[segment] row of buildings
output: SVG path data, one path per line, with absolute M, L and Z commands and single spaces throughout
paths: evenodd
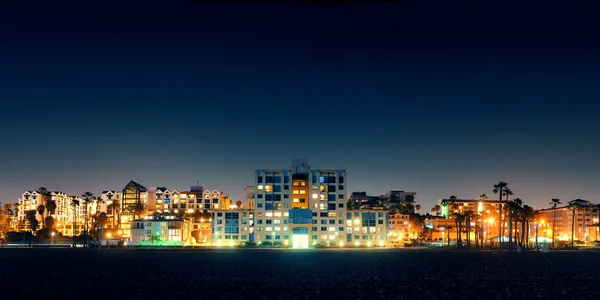
M 442 238 L 441 234 L 451 235 L 452 228 L 456 227 L 453 215 L 470 213 L 474 216 L 470 221 L 470 228 L 480 227 L 477 238 L 484 241 L 497 240 L 502 237 L 503 241 L 508 240 L 508 236 L 518 234 L 522 231 L 527 234 L 530 243 L 534 241 L 536 236 L 542 241 L 547 242 L 551 241 L 553 236 L 555 240 L 564 242 L 573 240 L 583 244 L 598 241 L 600 237 L 600 206 L 587 200 L 579 199 L 572 200 L 556 207 L 537 210 L 537 215 L 529 220 L 528 227 L 524 228 L 520 225 L 510 227 L 509 223 L 507 201 L 467 199 L 454 199 L 450 204 L 448 199 L 438 201 L 438 205 L 432 210 L 433 216 L 425 224 L 436 233 L 435 238 Z M 503 212 L 500 216 L 500 204 L 503 208 Z M 475 239 L 474 233 L 470 238 Z M 502 227 L 499 222 L 503 222 Z
M 147 187 L 131 180 L 121 191 L 105 191 L 88 201 L 59 192 L 51 192 L 50 199 L 56 201 L 57 208 L 52 215 L 55 220 L 54 228 L 64 235 L 77 235 L 85 232 L 86 214 L 88 232 L 102 235 L 121 238 L 131 244 L 182 244 L 232 245 L 243 242 L 264 243 L 278 243 L 296 248 L 307 248 L 316 244 L 341 246 L 346 245 L 382 246 L 388 243 L 389 211 L 380 207 L 374 207 L 347 197 L 347 183 L 345 170 L 331 169 L 312 169 L 306 160 L 293 160 L 289 169 L 261 169 L 255 171 L 253 185 L 244 188 L 242 199 L 235 202 L 218 190 L 208 190 L 201 186 L 193 186 L 187 191 L 172 190 L 165 187 Z M 26 212 L 45 204 L 46 198 L 34 191 L 26 191 L 19 200 L 17 217 L 22 230 L 28 228 Z M 398 205 L 402 202 L 414 202 L 414 192 L 400 200 L 394 191 L 384 202 Z M 106 217 L 101 224 L 93 224 L 100 214 Z M 41 221 L 49 212 L 37 216 Z
M 445 241 L 457 237 L 454 215 L 470 212 L 474 215 L 469 226 L 478 229 L 477 234 L 470 237 L 486 243 L 510 235 L 507 214 L 499 215 L 500 204 L 506 207 L 506 202 L 492 200 L 454 199 L 451 206 L 443 199 L 419 221 L 410 220 L 421 207 L 415 203 L 416 192 L 391 191 L 383 195 L 371 196 L 364 192 L 353 192 L 348 196 L 346 171 L 337 169 L 312 169 L 306 160 L 293 160 L 290 169 L 260 169 L 255 171 L 253 185 L 244 188 L 241 200 L 235 201 L 220 191 L 207 189 L 199 185 L 183 190 L 147 186 L 131 181 L 120 191 L 105 191 L 88 201 L 60 192 L 50 192 L 50 198 L 56 202 L 56 209 L 52 215 L 55 220 L 54 229 L 67 236 L 78 235 L 84 232 L 87 218 L 89 232 L 103 237 L 110 236 L 125 240 L 132 244 L 217 245 L 235 245 L 243 242 L 264 243 L 277 243 L 296 248 L 306 248 L 316 244 L 343 246 L 372 246 L 399 243 L 420 237 L 425 229 L 428 239 Z M 597 206 L 585 200 L 578 199 L 555 209 L 542 209 L 528 231 L 531 237 L 537 230 L 540 237 L 550 238 L 554 229 L 556 239 L 561 240 L 594 241 L 599 237 Z M 26 191 L 19 200 L 17 219 L 21 230 L 28 228 L 26 212 L 35 209 L 46 200 L 35 191 Z M 100 214 L 106 216 L 101 225 L 94 222 Z M 570 209 L 575 202 L 580 209 Z M 40 222 L 47 213 L 37 216 Z M 513 233 L 523 229 L 512 227 Z M 500 221 L 504 225 L 500 233 Z

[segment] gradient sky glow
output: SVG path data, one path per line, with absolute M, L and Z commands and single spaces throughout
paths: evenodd
M 518 197 L 534 207 L 546 206 L 550 198 L 572 199 L 581 198 L 600 203 L 600 119 L 600 88 L 600 23 L 594 10 L 581 5 L 525 4 L 516 1 L 430 0 L 408 0 L 395 3 L 339 6 L 223 4 L 170 1 L 168 8 L 158 1 L 96 2 L 55 1 L 0 4 L 0 141 L 0 203 L 15 202 L 23 191 L 43 187 L 78 195 L 85 191 L 120 190 L 131 179 L 148 186 L 165 186 L 182 190 L 199 182 L 207 188 L 221 190 L 238 200 L 244 187 L 251 184 L 255 168 L 287 168 L 291 158 L 308 158 L 313 168 L 346 168 L 349 188 L 379 194 L 398 189 L 418 192 L 417 199 L 428 211 L 436 200 L 453 194 L 463 199 L 491 193 L 492 184 L 505 180 Z

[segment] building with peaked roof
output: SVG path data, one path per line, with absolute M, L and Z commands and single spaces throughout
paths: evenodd
M 49 199 L 47 199 L 36 191 L 25 191 L 18 200 L 17 217 L 18 230 L 30 231 L 29 222 L 26 217 L 27 211 L 35 211 L 36 218 L 39 223 L 38 229 L 42 229 L 42 224 L 47 216 L 52 216 L 54 220 L 54 229 L 63 235 L 70 236 L 74 234 L 78 235 L 83 233 L 85 210 L 85 206 L 79 197 L 75 196 L 68 196 L 66 193 L 58 191 L 49 191 Z M 47 206 L 47 200 L 55 201 L 56 209 L 52 212 L 45 209 L 43 215 L 40 215 L 37 209 L 39 205 Z M 74 205 L 75 202 L 79 205 Z

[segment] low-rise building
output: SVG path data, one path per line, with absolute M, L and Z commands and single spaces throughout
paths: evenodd
M 389 239 L 388 234 L 389 218 L 388 211 L 382 210 L 361 210 L 357 211 L 348 211 L 346 214 L 346 223 L 347 227 L 346 234 L 346 239 L 339 245 L 356 246 L 384 246 L 388 244 Z
M 409 221 L 409 214 L 402 214 L 398 212 L 394 212 L 389 214 L 389 239 L 391 243 L 395 244 L 402 243 L 410 239 L 409 226 L 410 228 Z
M 254 242 L 254 211 L 250 210 L 234 209 L 228 210 L 215 210 L 211 211 L 212 229 L 211 243 L 216 246 L 236 246 L 243 242 Z
M 152 216 L 147 216 L 143 218 L 132 220 L 130 227 L 130 239 L 127 245 L 152 246 L 157 245 L 174 246 L 183 246 L 191 244 L 191 220 L 173 215 L 156 215 Z

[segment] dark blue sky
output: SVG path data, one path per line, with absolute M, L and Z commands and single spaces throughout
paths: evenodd
M 343 6 L 223 4 L 170 1 L 132 1 L 119 5 L 112 1 L 76 3 L 69 1 L 9 1 L 0 5 L 0 140 L 0 202 L 14 202 L 24 190 L 41 186 L 74 194 L 121 188 L 131 179 L 149 186 L 161 185 L 184 190 L 199 180 L 203 186 L 224 191 L 237 200 L 244 186 L 251 184 L 255 168 L 285 168 L 292 157 L 308 158 L 314 167 L 347 169 L 350 189 L 379 194 L 395 188 L 419 192 L 417 198 L 428 211 L 436 200 L 454 194 L 465 199 L 491 192 L 492 184 L 506 180 L 518 197 L 535 206 L 545 206 L 550 198 L 599 200 L 600 190 L 596 182 L 600 174 L 599 104 L 600 60 L 600 22 L 591 7 L 572 2 L 557 5 L 551 1 L 525 4 L 516 1 L 408 0 L 393 3 Z

